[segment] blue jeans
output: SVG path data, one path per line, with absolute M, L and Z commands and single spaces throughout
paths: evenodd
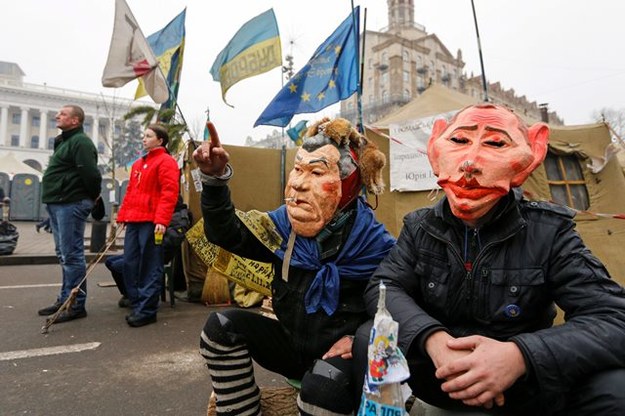
M 123 277 L 127 296 L 130 301 L 134 316 L 141 319 L 156 315 L 159 304 L 159 297 L 162 287 L 162 278 L 164 271 L 162 245 L 156 245 L 154 241 L 154 224 L 150 222 L 142 222 L 140 223 L 126 223 L 126 228 L 124 242 L 124 258 Z
M 49 216 L 55 244 L 55 251 L 62 269 L 62 288 L 56 302 L 64 302 L 69 296 L 72 289 L 77 287 L 86 274 L 86 267 L 84 241 L 84 236 L 86 220 L 95 202 L 89 199 L 85 199 L 77 202 L 58 204 L 48 204 L 47 209 Z M 85 309 L 87 286 L 86 279 L 81 285 L 73 308 L 77 310 Z

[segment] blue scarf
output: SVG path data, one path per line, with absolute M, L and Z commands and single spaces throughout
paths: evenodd
M 350 234 L 334 261 L 322 264 L 319 258 L 319 250 L 315 239 L 297 236 L 295 241 L 290 264 L 295 267 L 306 270 L 317 270 L 316 276 L 305 295 L 305 307 L 308 314 L 315 313 L 321 307 L 328 315 L 332 315 L 336 310 L 338 306 L 340 279 L 357 280 L 368 280 L 379 264 L 395 243 L 395 238 L 386 230 L 384 226 L 376 221 L 372 211 L 365 203 L 362 198 L 357 198 L 356 217 Z M 281 247 L 274 252 L 283 261 L 289 235 L 291 231 L 291 225 L 288 219 L 285 205 L 268 213 L 283 239 Z

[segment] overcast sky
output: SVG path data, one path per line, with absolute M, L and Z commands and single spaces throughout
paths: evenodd
M 591 123 L 592 113 L 604 107 L 625 109 L 625 54 L 621 43 L 625 41 L 625 2 L 617 0 L 475 0 L 486 74 L 490 82 L 496 81 L 537 103 L 546 103 L 563 118 L 567 125 Z M 238 82 L 227 92 L 227 99 L 235 108 L 230 108 L 222 102 L 219 83 L 213 81 L 209 70 L 218 53 L 246 21 L 273 6 L 278 23 L 284 55 L 294 54 L 296 72 L 308 61 L 314 51 L 349 14 L 350 0 L 231 0 L 224 2 L 199 0 L 126 0 L 146 36 L 162 28 L 186 6 L 186 46 L 178 104 L 193 131 L 202 126 L 207 106 L 225 143 L 242 145 L 248 135 L 259 140 L 275 127 L 252 127 L 254 122 L 281 87 L 281 73 L 278 69 Z M 133 98 L 136 80 L 117 90 L 101 87 L 101 77 L 108 52 L 113 25 L 114 0 L 18 0 L 2 7 L 0 60 L 18 63 L 25 73 L 25 82 Z M 416 22 L 425 26 L 427 32 L 436 34 L 455 57 L 457 49 L 462 49 L 467 75 L 480 73 L 479 57 L 470 0 L 414 0 Z M 388 25 L 386 0 L 355 0 L 355 4 L 367 9 L 367 29 L 378 30 Z M 293 121 L 304 118 L 314 120 L 324 115 L 334 115 L 338 109 L 334 106 L 315 115 L 296 116 Z

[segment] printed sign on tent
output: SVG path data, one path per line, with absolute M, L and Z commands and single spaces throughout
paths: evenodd
M 427 155 L 427 145 L 435 119 L 444 118 L 449 121 L 456 111 L 449 112 L 389 125 L 389 134 L 392 139 L 390 143 L 390 185 L 391 191 L 404 192 L 430 190 L 439 188 L 436 177 L 432 171 Z

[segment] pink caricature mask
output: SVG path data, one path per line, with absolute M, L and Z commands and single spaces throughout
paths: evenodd
M 510 188 L 520 186 L 534 169 L 541 164 L 546 155 L 549 130 L 545 123 L 537 123 L 528 129 L 520 118 L 504 107 L 488 104 L 481 104 L 468 107 L 460 111 L 451 121 L 449 125 L 444 119 L 436 120 L 428 145 L 428 157 L 439 184 L 446 193 L 453 214 L 471 226 L 475 226 L 478 220 L 489 212 L 503 196 L 509 192 Z
M 336 211 L 342 195 L 341 182 L 338 162 L 340 157 L 338 149 L 333 144 L 328 144 L 309 152 L 301 147 L 296 154 L 294 167 L 289 176 L 285 191 L 285 198 L 287 214 L 294 231 L 298 235 L 306 237 L 312 237 L 318 234 L 332 218 Z

